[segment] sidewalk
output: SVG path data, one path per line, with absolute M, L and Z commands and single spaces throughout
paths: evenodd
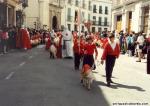
M 145 61 L 147 60 L 142 60 L 142 62 L 141 63 L 137 63 L 136 60 L 137 59 L 133 57 L 129 57 L 126 55 L 120 55 L 119 59 L 116 60 L 116 64 L 113 72 L 113 76 L 112 80 L 117 83 L 116 84 L 112 84 L 111 88 L 106 86 L 105 73 L 105 65 L 101 66 L 103 65 L 98 66 L 96 72 L 95 70 L 94 74 L 96 78 L 96 84 L 99 84 L 100 89 L 101 88 L 106 99 L 110 105 L 111 106 L 114 104 L 112 103 L 147 103 L 149 104 L 145 106 L 150 106 L 150 89 L 149 85 L 150 79 L 150 75 L 147 75 L 146 72 L 146 65 Z M 102 50 L 99 49 L 101 56 Z M 101 57 L 97 58 L 100 59 L 100 58 Z

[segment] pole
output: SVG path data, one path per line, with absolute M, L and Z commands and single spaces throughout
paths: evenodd
M 79 17 L 78 19 L 79 25 L 79 54 L 81 50 L 80 49 L 80 45 L 81 47 L 80 42 L 81 38 L 80 37 L 81 33 L 80 26 L 82 20 L 81 17 L 82 19 L 81 14 L 81 1 L 83 0 L 80 0 L 79 7 L 79 15 L 78 13 Z M 79 19 L 80 17 L 80 21 Z

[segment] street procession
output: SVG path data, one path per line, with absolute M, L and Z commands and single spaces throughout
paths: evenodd
M 150 0 L 81 0 L 0 0 L 0 87 L 0 106 L 121 106 L 150 106 L 150 90 L 149 86 L 150 74 L 150 16 Z

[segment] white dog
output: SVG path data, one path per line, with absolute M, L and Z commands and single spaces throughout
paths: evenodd
M 57 57 L 56 55 L 57 51 L 56 47 L 55 47 L 53 43 L 50 47 L 49 51 L 50 53 L 50 58 L 54 58 L 53 59 Z
M 86 63 L 83 67 L 81 74 L 82 76 L 83 84 L 86 88 L 87 86 L 88 91 L 89 90 L 91 89 L 91 85 L 94 79 L 94 75 L 93 75 L 91 67 L 87 64 Z

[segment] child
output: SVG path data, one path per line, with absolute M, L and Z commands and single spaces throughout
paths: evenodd
M 93 38 L 90 36 L 85 40 L 87 41 L 85 45 L 84 46 L 84 50 L 83 63 L 83 69 L 85 65 L 89 65 L 91 69 L 93 67 L 94 63 L 94 59 L 93 55 L 95 51 L 95 59 L 97 59 L 98 53 L 96 46 L 93 42 Z M 83 81 L 81 77 L 81 79 L 81 84 Z
M 92 67 L 94 63 L 94 59 L 93 55 L 95 51 L 95 59 L 97 59 L 98 53 L 96 46 L 97 45 L 93 43 L 93 40 L 91 36 L 90 36 L 85 40 L 87 41 L 85 45 L 84 46 L 84 52 L 83 63 L 83 67 L 86 63 L 87 64 L 91 67 Z
M 74 44 L 73 48 L 74 52 L 74 64 L 75 70 L 79 70 L 80 62 L 81 59 L 84 51 L 83 48 L 84 50 L 84 43 L 82 37 L 82 35 L 80 38 L 78 37 L 74 39 Z

